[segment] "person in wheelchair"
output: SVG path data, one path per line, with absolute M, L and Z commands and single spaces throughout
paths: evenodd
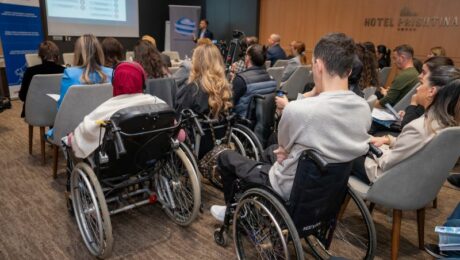
M 312 149 L 318 152 L 329 163 L 335 163 L 348 162 L 367 153 L 369 147 L 368 143 L 370 138 L 367 132 L 371 123 L 371 114 L 366 101 L 348 90 L 348 77 L 351 73 L 355 52 L 355 45 L 353 39 L 342 33 L 324 35 L 315 46 L 312 61 L 312 69 L 317 92 L 317 96 L 291 102 L 285 108 L 280 122 L 278 126 L 278 136 L 279 146 L 270 146 L 265 152 L 265 159 L 261 162 L 254 161 L 244 157 L 232 151 L 225 151 L 218 157 L 218 170 L 222 177 L 225 202 L 227 206 L 234 202 L 234 195 L 233 184 L 238 179 L 263 185 L 269 186 L 284 199 L 288 199 L 290 195 L 298 161 L 303 150 Z M 227 207 L 214 205 L 211 209 L 211 213 L 218 221 L 223 221 Z
M 72 148 L 74 155 L 78 158 L 86 158 L 99 147 L 99 139 L 101 134 L 100 121 L 107 120 L 116 112 L 121 109 L 129 107 L 151 104 L 164 103 L 161 99 L 147 94 L 143 94 L 143 90 L 145 82 L 145 72 L 140 64 L 133 62 L 121 62 L 114 68 L 112 80 L 113 90 L 113 97 L 106 101 L 85 117 L 82 123 L 71 133 L 67 137 L 66 144 Z

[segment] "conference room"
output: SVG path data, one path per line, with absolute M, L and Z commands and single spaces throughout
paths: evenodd
M 352 0 L 22 0 L 3 0 L 0 7 L 0 259 L 393 259 L 460 259 L 460 95 L 459 2 L 454 0 Z

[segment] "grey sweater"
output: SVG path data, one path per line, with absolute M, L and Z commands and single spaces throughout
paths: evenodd
M 317 96 L 291 102 L 285 107 L 278 129 L 278 143 L 289 153 L 287 158 L 281 163 L 276 163 L 270 168 L 269 177 L 271 185 L 283 198 L 288 199 L 291 191 L 297 167 L 297 162 L 302 151 L 308 148 L 318 151 L 328 163 L 348 162 L 367 153 L 370 137 L 368 133 L 371 123 L 371 116 L 370 109 L 365 100 L 350 91 L 338 91 L 336 92 L 324 92 Z

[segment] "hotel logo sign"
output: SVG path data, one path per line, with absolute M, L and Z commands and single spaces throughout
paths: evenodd
M 364 27 L 396 27 L 398 31 L 415 31 L 420 28 L 435 27 L 447 28 L 448 27 L 458 27 L 459 25 L 458 16 L 421 16 L 412 10 L 408 6 L 404 6 L 400 11 L 399 17 L 396 19 L 389 17 L 365 18 L 364 21 Z

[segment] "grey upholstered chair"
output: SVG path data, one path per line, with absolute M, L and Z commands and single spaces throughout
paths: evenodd
M 398 112 L 398 111 L 405 110 L 410 104 L 412 96 L 414 95 L 420 83 L 417 83 L 417 84 L 413 86 L 411 90 L 400 100 L 395 104 L 393 108 Z
M 290 60 L 277 60 L 273 65 L 272 67 L 286 67 L 289 61 Z
M 282 75 L 284 70 L 284 67 L 272 67 L 267 69 L 268 74 L 277 82 L 277 89 L 279 89 L 281 82 Z
M 387 82 L 389 74 L 391 70 L 391 67 L 383 67 L 379 72 L 379 80 L 380 86 L 385 86 Z
M 166 102 L 166 103 L 172 107 L 175 107 L 176 99 L 176 94 L 177 90 L 176 81 L 172 78 L 159 78 L 157 79 L 151 79 L 147 80 L 146 85 L 145 93 L 147 93 L 157 97 L 161 99 Z
M 60 85 L 62 74 L 42 74 L 40 75 L 35 75 L 32 79 L 27 94 L 27 98 L 25 104 L 25 121 L 28 125 L 29 129 L 29 154 L 32 154 L 33 140 L 33 130 L 34 126 L 39 127 L 40 131 L 40 138 L 42 161 L 45 165 L 45 127 L 53 126 L 57 110 L 57 102 L 46 94 L 60 94 Z
M 171 74 L 171 75 L 175 73 L 175 72 L 179 70 L 180 67 L 170 67 L 168 68 Z
M 38 55 L 37 53 L 28 53 L 30 54 L 25 54 L 25 56 L 27 67 L 31 67 L 37 65 L 42 64 L 42 60 L 41 59 Z
M 265 67 L 266 69 L 270 68 L 271 64 L 271 61 L 270 60 L 266 60 L 265 63 Z
M 85 85 L 73 86 L 69 88 L 57 113 L 54 124 L 54 135 L 48 140 L 54 145 L 53 149 L 53 178 L 57 178 L 58 151 L 61 144 L 61 139 L 72 131 L 83 121 L 84 117 L 90 113 L 101 104 L 113 96 L 112 85 L 108 83 L 104 84 Z
M 438 132 L 434 138 L 424 147 L 412 156 L 388 170 L 383 176 L 378 179 L 370 186 L 365 184 L 353 176 L 349 178 L 349 186 L 359 194 L 364 199 L 371 202 L 371 206 L 377 204 L 393 209 L 392 247 L 391 251 L 392 259 L 397 259 L 399 247 L 402 211 L 413 210 L 417 210 L 418 233 L 419 241 L 419 248 L 423 250 L 424 244 L 424 232 L 425 206 L 434 200 L 460 155 L 460 127 L 451 127 Z
M 162 53 L 170 57 L 171 60 L 178 61 L 180 60 L 180 57 L 179 52 L 175 51 L 163 51 Z
M 372 86 L 370 87 L 366 87 L 368 88 L 363 89 L 364 97 L 366 100 L 370 98 L 368 97 L 370 97 L 375 94 L 376 90 L 376 87 Z
M 305 88 L 306 84 L 313 81 L 313 77 L 312 73 L 311 68 L 310 68 L 306 66 L 299 66 L 290 77 L 287 81 L 282 83 L 280 87 L 280 89 L 287 92 L 287 96 L 289 100 L 293 100 L 297 98 L 298 93 L 303 93 Z
M 369 106 L 371 111 L 373 110 L 374 106 L 377 101 L 377 97 L 376 95 L 372 95 L 366 99 L 367 102 Z

